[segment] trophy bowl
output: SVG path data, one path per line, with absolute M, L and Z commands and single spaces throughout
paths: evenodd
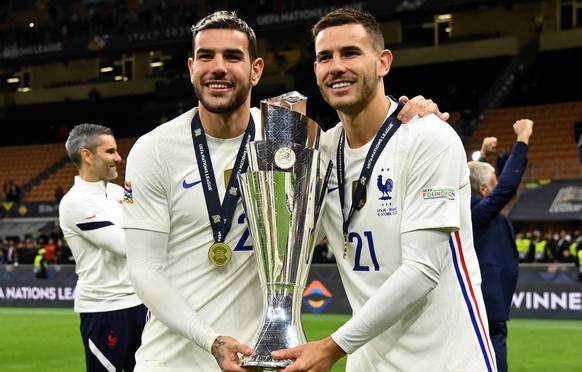
M 316 241 L 320 211 L 323 205 L 330 164 L 325 176 L 321 176 L 321 161 L 318 146 L 321 129 L 315 122 L 305 116 L 305 97 L 297 92 L 291 92 L 284 95 L 261 101 L 262 130 L 264 140 L 250 142 L 247 147 L 249 166 L 247 172 L 239 175 L 239 185 L 252 240 L 264 299 L 262 322 L 253 342 L 254 355 L 242 358 L 242 366 L 270 369 L 284 367 L 290 364 L 292 360 L 274 360 L 271 356 L 271 351 L 294 347 L 307 342 L 301 319 L 301 304 L 311 263 L 312 255 Z

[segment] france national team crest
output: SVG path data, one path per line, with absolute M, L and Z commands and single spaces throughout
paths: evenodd
M 392 195 L 394 188 L 394 182 L 389 173 L 390 169 L 388 168 L 381 168 L 380 172 L 376 178 L 376 186 L 379 193 L 378 201 L 380 201 L 379 206 L 377 209 L 377 214 L 380 218 L 380 216 L 392 216 L 397 214 L 397 207 L 392 205 Z
M 391 200 L 392 198 L 390 194 L 392 193 L 393 187 L 393 179 L 389 178 L 384 179 L 383 175 L 379 174 L 377 178 L 377 185 L 378 189 L 381 193 L 379 200 Z

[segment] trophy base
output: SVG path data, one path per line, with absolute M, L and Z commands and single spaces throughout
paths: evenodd
M 293 360 L 287 359 L 275 360 L 269 355 L 253 355 L 248 357 L 243 357 L 241 362 L 241 366 L 246 367 L 255 367 L 272 368 L 274 372 L 278 368 L 284 368 L 291 364 Z

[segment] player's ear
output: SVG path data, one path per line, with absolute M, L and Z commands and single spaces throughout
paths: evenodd
M 252 86 L 256 86 L 259 82 L 260 78 L 261 78 L 264 67 L 264 61 L 263 59 L 259 57 L 254 61 L 252 65 L 251 76 L 251 82 Z
M 378 64 L 379 68 L 378 69 L 378 73 L 379 77 L 383 77 L 387 75 L 390 69 L 393 60 L 393 56 L 390 50 L 386 49 L 385 49 L 380 52 Z

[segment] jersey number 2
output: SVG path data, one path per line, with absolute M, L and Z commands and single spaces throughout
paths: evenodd
M 253 250 L 253 246 L 249 243 L 250 244 L 245 244 L 249 238 L 250 236 L 249 228 L 246 224 L 245 218 L 245 214 L 244 213 L 239 216 L 237 223 L 245 225 L 245 229 L 234 250 L 235 251 L 246 251 Z

